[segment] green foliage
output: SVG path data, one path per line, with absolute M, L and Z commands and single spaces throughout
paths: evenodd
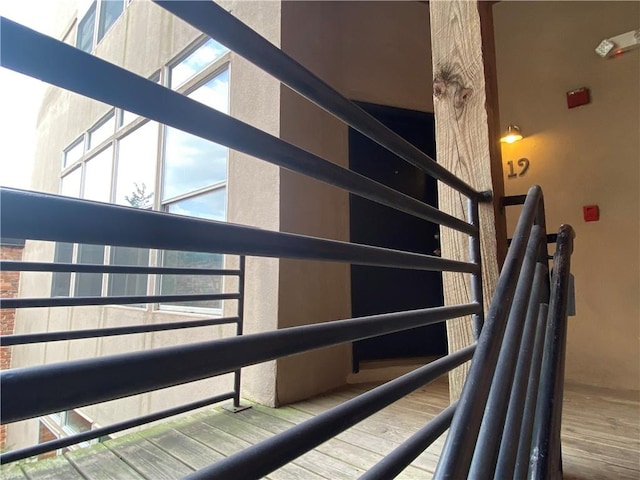
M 135 187 L 135 191 L 131 192 L 131 196 L 125 196 L 126 201 L 133 207 L 136 208 L 146 209 L 152 207 L 152 200 L 154 192 L 146 193 L 146 185 L 142 182 L 139 186 L 138 183 L 134 182 Z

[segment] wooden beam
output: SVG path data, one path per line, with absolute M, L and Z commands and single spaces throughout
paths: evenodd
M 506 249 L 506 229 L 504 215 L 499 206 L 499 201 L 504 192 L 501 157 L 498 142 L 499 123 L 491 6 L 480 1 L 451 0 L 430 2 L 432 56 L 433 60 L 437 158 L 440 163 L 479 191 L 493 191 L 493 203 L 480 204 L 481 244 L 485 312 L 492 297 Z M 471 300 L 469 275 L 444 272 L 443 279 L 446 305 L 465 303 Z M 443 227 L 441 234 L 442 257 L 469 260 L 468 236 Z M 465 318 L 448 322 L 447 330 L 450 353 L 474 342 L 471 318 Z M 449 187 L 439 184 L 439 205 L 441 209 L 460 218 L 466 218 L 466 198 Z M 468 369 L 468 364 L 450 373 L 450 394 L 452 399 L 459 397 Z

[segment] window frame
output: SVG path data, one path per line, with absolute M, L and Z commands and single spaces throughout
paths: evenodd
M 108 112 L 99 119 L 92 127 L 88 129 L 85 135 L 86 139 L 85 146 L 85 154 L 96 150 L 102 150 L 103 145 L 113 141 L 117 130 L 117 113 L 115 108 L 111 108 Z M 92 136 L 109 122 L 113 122 L 113 129 L 108 136 L 107 136 L 98 143 L 93 144 Z
M 98 0 L 94 0 L 89 6 L 82 16 L 83 17 L 78 17 L 78 27 L 76 31 L 76 36 L 75 47 L 87 53 L 91 53 L 95 50 L 96 28 L 96 20 L 98 16 Z M 93 27 L 89 50 L 83 50 L 79 44 L 81 31 L 81 27 L 88 16 L 93 9 L 93 16 L 94 14 L 93 23 Z
M 94 123 L 64 149 L 60 179 L 60 193 L 63 179 L 78 169 L 81 171 L 81 178 L 79 198 L 84 198 L 86 168 L 87 162 L 99 155 L 106 149 L 112 148 L 111 163 L 111 175 L 109 187 L 109 202 L 115 204 L 117 174 L 120 141 L 153 120 L 128 112 L 137 116 L 128 123 L 124 123 L 125 109 L 111 107 Z M 164 173 L 166 158 L 166 137 L 167 125 L 156 122 L 158 129 L 155 171 L 154 197 L 152 211 L 166 212 L 171 204 L 223 189 L 225 190 L 225 204 L 223 221 L 227 221 L 228 209 L 228 185 L 230 148 L 222 146 L 227 150 L 225 179 L 164 200 L 162 196 L 164 184 Z M 226 71 L 229 75 L 227 96 L 229 108 L 226 114 L 230 115 L 231 110 L 232 52 L 228 49 L 225 53 L 186 80 L 174 91 L 186 96 L 201 87 L 214 78 Z M 208 41 L 209 37 L 201 35 L 161 68 L 147 78 L 169 89 L 171 70 Z M 222 316 L 224 305 L 221 300 L 221 308 L 205 307 L 179 306 L 171 304 L 121 305 L 117 307 L 159 312 Z M 109 121 L 114 121 L 114 131 L 98 144 L 91 144 L 91 135 Z M 161 286 L 161 276 L 152 274 L 147 277 L 147 295 L 159 294 Z M 83 155 L 72 163 L 65 163 L 67 152 L 82 143 L 83 147 Z M 162 265 L 163 251 L 149 249 L 149 265 Z M 103 274 L 101 296 L 108 296 L 110 283 L 109 274 Z M 76 273 L 71 273 L 69 296 L 75 297 Z M 104 245 L 104 264 L 111 264 L 111 246 Z M 77 264 L 79 252 L 79 245 L 74 242 L 72 262 Z M 94 40 L 96 39 L 99 17 L 99 5 L 95 17 Z M 222 254 L 223 269 L 226 262 L 226 255 Z M 125 1 L 123 12 L 131 2 Z M 98 5 L 105 0 L 95 0 Z
M 125 11 L 132 2 L 130 0 L 122 2 L 122 9 L 118 16 L 110 26 L 103 33 L 102 38 L 98 39 L 100 26 L 100 19 L 103 12 L 103 3 L 104 3 L 110 0 L 94 0 L 84 12 L 82 16 L 77 16 L 76 20 L 77 20 L 78 27 L 76 30 L 76 36 L 74 44 L 75 47 L 80 49 L 78 42 L 80 35 L 80 26 L 92 9 L 95 7 L 93 26 L 93 32 L 91 42 L 91 48 L 85 52 L 92 54 L 100 43 L 123 15 Z

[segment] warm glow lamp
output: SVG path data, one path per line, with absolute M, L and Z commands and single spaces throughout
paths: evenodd
M 510 144 L 520 140 L 523 138 L 519 127 L 515 125 L 509 125 L 506 131 L 499 141 Z

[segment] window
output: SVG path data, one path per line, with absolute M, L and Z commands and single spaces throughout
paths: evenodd
M 138 295 L 146 295 L 147 291 L 147 275 L 137 274 L 113 274 L 109 276 L 108 295 L 113 296 Z M 145 249 L 126 247 L 111 247 L 110 258 L 110 263 L 115 265 L 136 266 L 149 266 L 149 250 Z
M 102 290 L 102 281 L 103 275 L 99 273 L 76 273 L 75 292 L 75 296 L 101 296 Z M 104 263 L 104 255 L 105 247 L 101 245 L 94 245 L 82 244 L 78 246 L 77 263 L 84 264 L 97 264 L 99 265 Z
M 67 272 L 53 272 L 52 282 L 51 295 L 53 297 L 69 296 L 71 277 L 71 273 Z M 71 263 L 73 259 L 73 243 L 55 243 L 54 262 L 59 263 Z
M 226 182 L 228 152 L 227 148 L 173 128 L 166 128 L 166 139 L 164 173 L 163 200 L 174 198 L 222 182 Z M 225 70 L 191 93 L 187 96 L 226 113 L 228 113 L 228 71 Z
M 172 203 L 167 206 L 167 211 L 171 213 L 196 217 L 215 220 L 224 220 L 226 216 L 226 189 L 222 188 L 214 191 Z M 189 276 L 163 275 L 160 280 L 161 294 L 184 294 L 188 293 L 197 294 L 217 293 L 222 292 L 222 278 L 218 276 Z M 223 256 L 219 254 L 212 254 L 193 252 L 165 251 L 162 258 L 162 265 L 168 267 L 205 268 L 223 268 Z M 191 302 L 171 303 L 172 306 L 221 309 L 221 301 L 206 301 L 204 302 Z
M 76 43 L 76 47 L 86 52 L 90 53 L 101 40 L 123 11 L 124 7 L 124 0 L 100 0 L 94 2 L 79 23 Z
M 119 118 L 118 127 L 120 128 L 124 127 L 128 125 L 139 118 L 141 118 L 137 114 L 124 110 L 120 110 L 120 114 Z M 152 75 L 149 79 L 150 80 L 161 85 L 160 77 L 160 73 L 156 71 L 156 73 Z
M 65 412 L 62 416 L 62 425 L 64 430 L 72 434 L 90 431 L 92 426 L 92 422 L 87 419 L 81 414 L 74 410 L 70 410 Z
M 83 193 L 82 198 L 90 200 L 105 202 L 109 202 L 110 198 L 111 176 L 112 165 L 113 147 L 109 146 L 94 157 L 88 160 L 85 164 L 85 173 Z
M 66 196 L 78 198 L 80 196 L 82 175 L 82 168 L 76 168 L 62 178 L 61 185 L 61 194 Z
M 226 188 L 219 188 L 210 192 L 172 203 L 167 205 L 167 211 L 171 213 L 213 220 L 225 220 L 226 216 Z
M 218 276 L 208 276 L 162 275 L 160 283 L 160 293 L 166 295 L 218 293 L 222 291 L 222 279 Z M 193 252 L 165 251 L 163 255 L 163 267 L 209 268 L 223 268 L 223 256 L 219 254 L 213 254 Z M 221 309 L 221 301 L 200 301 L 198 302 L 173 302 L 167 305 L 163 305 L 163 308 L 188 307 Z
M 84 136 L 83 136 L 64 152 L 63 161 L 63 168 L 71 165 L 80 159 L 84 153 Z
M 89 143 L 88 148 L 91 149 L 96 147 L 102 143 L 114 134 L 115 124 L 115 117 L 112 111 L 107 117 L 100 122 L 98 126 L 89 132 Z
M 76 198 L 80 196 L 81 186 L 81 180 L 82 168 L 77 168 L 72 171 L 62 178 L 60 191 L 62 195 Z M 65 272 L 53 272 L 52 279 L 51 297 L 68 296 L 70 291 L 71 277 L 71 273 Z M 59 263 L 71 263 L 73 260 L 73 243 L 56 243 L 54 253 L 54 262 Z
M 156 170 L 158 146 L 158 123 L 149 121 L 119 140 L 116 181 L 115 188 L 115 203 L 138 208 L 151 209 L 154 203 Z M 136 295 L 147 295 L 147 275 L 129 274 L 115 274 L 109 276 L 108 296 Z M 144 266 L 149 266 L 149 250 L 125 247 L 111 247 L 110 258 L 110 263 L 115 265 Z
M 82 198 L 98 201 L 106 202 L 110 201 L 110 195 L 113 148 L 110 146 L 85 163 L 85 174 Z M 98 273 L 76 273 L 75 296 L 100 296 L 102 292 L 102 281 L 103 275 Z M 77 262 L 88 264 L 104 264 L 105 247 L 100 245 L 78 245 Z
M 226 220 L 226 192 L 228 151 L 226 147 L 207 141 L 116 108 L 111 110 L 64 150 L 61 194 L 96 201 L 109 202 L 128 207 L 160 210 L 175 214 L 222 221 Z M 222 292 L 222 276 L 195 276 L 189 279 L 175 275 L 160 276 L 151 285 L 147 274 L 102 274 L 77 272 L 54 274 L 51 295 L 99 296 L 103 294 L 114 296 L 157 294 L 212 293 Z M 210 39 L 171 67 L 149 78 L 165 86 L 170 80 L 173 88 L 195 100 L 225 113 L 229 112 L 229 77 L 227 49 Z M 56 245 L 54 261 L 93 264 L 109 263 L 116 265 L 139 266 L 157 265 L 202 268 L 223 268 L 224 255 L 187 252 L 159 252 L 155 256 L 147 249 L 112 246 L 61 244 Z M 221 308 L 221 301 L 172 303 L 161 308 L 177 308 L 198 311 Z M 121 10 L 123 2 L 117 1 L 110 19 L 96 25 L 110 26 Z M 107 2 L 103 0 L 94 3 L 100 23 Z M 159 173 L 163 181 L 157 191 Z
M 41 426 L 45 426 L 49 433 L 48 438 L 45 438 L 44 440 L 51 440 L 51 437 L 59 438 L 73 435 L 94 429 L 94 423 L 77 410 L 69 410 L 48 415 L 40 418 Z M 95 439 L 79 443 L 77 445 L 62 449 L 56 451 L 58 455 L 63 453 L 68 450 L 86 447 L 99 442 L 108 437 L 103 437 L 100 439 Z M 41 442 L 43 441 L 42 435 Z
M 163 196 L 162 200 L 165 210 L 171 213 L 216 220 L 226 220 L 226 189 L 228 154 L 228 148 L 167 126 L 166 130 L 165 147 Z M 195 276 L 188 278 L 170 275 L 163 275 L 160 280 L 160 290 L 162 294 L 180 294 L 189 292 L 194 294 L 217 293 L 222 291 L 222 281 L 220 277 Z M 226 68 L 187 95 L 191 98 L 227 114 L 229 107 L 229 73 Z M 192 268 L 223 268 L 223 255 L 186 252 L 172 252 L 164 251 L 162 257 L 162 265 Z M 207 301 L 205 302 L 185 302 L 162 305 L 162 308 L 188 307 L 193 309 L 206 308 L 221 309 L 221 301 Z M 193 57 L 193 53 L 183 63 Z M 202 51 L 203 46 L 194 53 Z
M 188 80 L 193 77 L 228 52 L 227 48 L 212 39 L 211 38 L 171 69 L 170 80 L 170 85 L 173 90 L 177 89 Z
M 95 28 L 96 11 L 97 5 L 95 1 L 91 6 L 88 11 L 79 23 L 76 45 L 78 48 L 86 52 L 91 52 L 93 48 L 94 44 L 93 44 Z
M 109 0 L 101 2 L 100 14 L 98 24 L 98 33 L 97 42 L 99 43 L 109 29 L 115 22 L 122 12 L 124 8 L 124 0 Z
M 158 151 L 158 124 L 154 122 L 148 122 L 119 140 L 116 181 L 115 188 L 115 203 L 138 208 L 149 208 L 153 206 L 155 191 L 157 157 Z

